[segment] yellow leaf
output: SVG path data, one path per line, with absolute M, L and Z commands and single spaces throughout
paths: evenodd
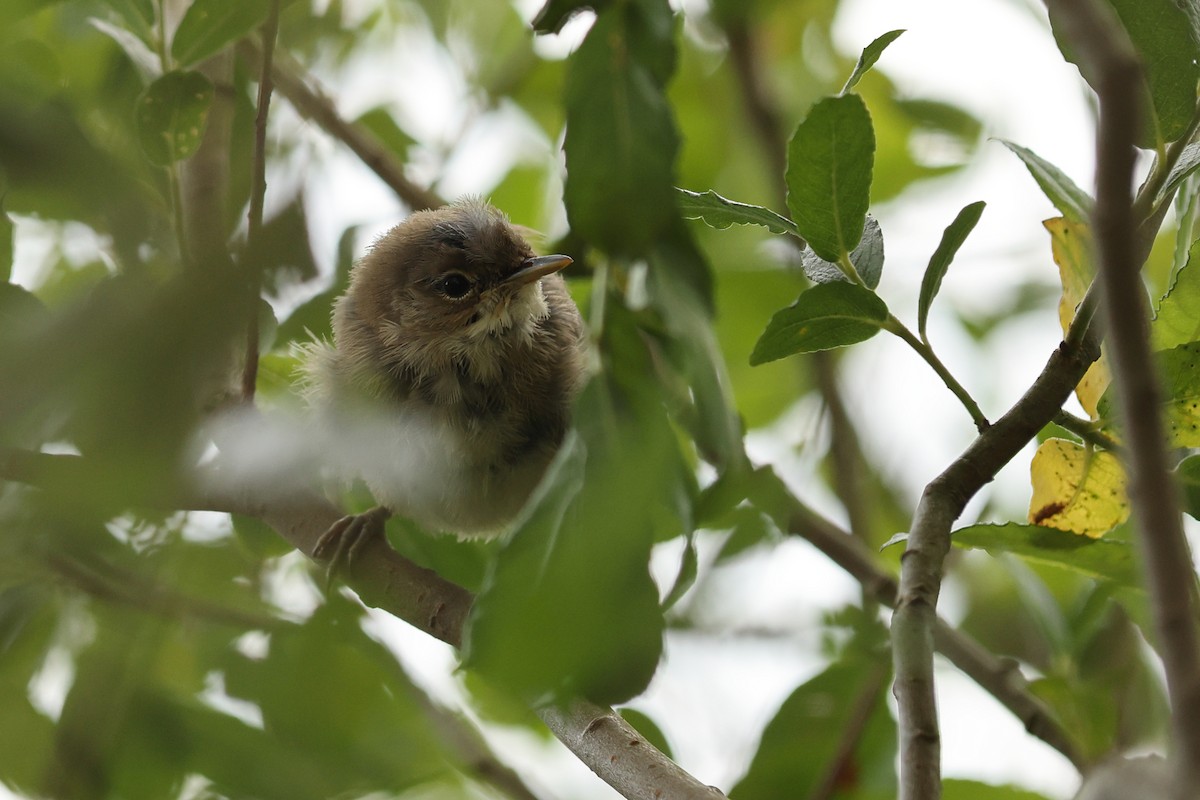
M 1033 490 L 1028 519 L 1032 523 L 1097 538 L 1126 520 L 1129 514 L 1125 473 L 1117 458 L 1108 452 L 1089 450 L 1073 442 L 1060 439 L 1049 439 L 1040 445 L 1031 463 L 1031 475 Z
M 1059 318 L 1064 335 L 1074 318 L 1076 308 L 1083 298 L 1096 273 L 1092 257 L 1093 250 L 1090 231 L 1087 225 L 1059 217 L 1043 222 L 1051 236 L 1052 256 L 1058 268 L 1063 291 L 1059 305 Z M 1106 357 L 1102 349 L 1102 355 L 1088 370 L 1076 388 L 1076 395 L 1085 412 L 1093 419 L 1097 419 L 1097 403 L 1111 380 Z

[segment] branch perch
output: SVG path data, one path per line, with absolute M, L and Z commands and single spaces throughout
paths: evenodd
M 1136 157 L 1135 143 L 1141 108 L 1143 78 L 1137 53 L 1109 8 L 1090 0 L 1047 0 L 1047 5 L 1056 13 L 1084 68 L 1090 73 L 1099 98 L 1096 205 L 1093 214 L 1101 296 L 1107 324 L 1114 385 L 1127 446 L 1130 500 L 1172 709 L 1174 797 L 1191 798 L 1200 786 L 1200 652 L 1192 603 L 1196 578 L 1183 528 L 1177 488 L 1169 475 L 1165 431 L 1160 411 L 1161 393 L 1148 338 L 1144 292 L 1136 249 L 1137 221 L 1132 190 Z

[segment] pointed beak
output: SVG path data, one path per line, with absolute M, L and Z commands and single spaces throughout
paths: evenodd
M 503 281 L 503 285 L 516 287 L 525 285 L 536 281 L 541 278 L 558 271 L 571 264 L 573 260 L 569 257 L 564 255 L 548 255 L 526 259 L 522 263 L 521 268 Z

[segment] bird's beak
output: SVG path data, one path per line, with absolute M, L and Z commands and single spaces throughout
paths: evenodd
M 569 257 L 564 255 L 548 255 L 529 258 L 522 262 L 521 268 L 503 281 L 503 285 L 514 286 L 523 286 L 562 269 L 571 264 L 573 260 Z

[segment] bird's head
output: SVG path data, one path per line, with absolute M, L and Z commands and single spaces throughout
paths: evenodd
M 348 292 L 335 311 L 335 335 L 339 349 L 358 350 L 369 348 L 376 359 L 380 347 L 388 351 L 393 363 L 439 366 L 471 358 L 475 351 L 491 351 L 527 337 L 551 313 L 541 281 L 567 266 L 572 260 L 563 255 L 535 256 L 530 246 L 500 211 L 481 201 L 470 198 L 436 210 L 417 212 L 382 236 L 354 270 Z

